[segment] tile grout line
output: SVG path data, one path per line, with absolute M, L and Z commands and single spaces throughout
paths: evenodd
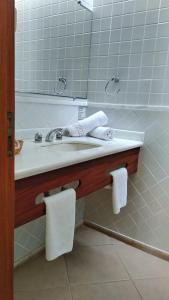
M 134 280 L 132 278 L 131 281 L 133 285 L 137 291 L 140 296 L 141 299 L 144 300 L 144 299 L 141 294 L 139 290 L 135 284 Z
M 73 300 L 73 296 L 71 290 L 71 285 L 73 286 L 90 285 L 90 286 L 92 285 L 109 284 L 116 282 L 121 282 L 130 281 L 130 277 L 129 275 L 129 279 L 125 279 L 117 280 L 106 281 L 98 282 L 99 281 L 94 282 L 90 282 L 86 283 L 87 282 L 77 283 L 73 283 L 71 284 L 69 279 L 68 270 L 67 260 L 66 259 L 64 255 L 65 267 L 66 265 L 66 271 L 68 282 L 68 283 L 70 290 L 72 298 L 72 300 Z M 113 246 L 117 245 L 117 243 L 115 244 L 110 244 L 94 245 L 82 245 L 78 248 L 85 248 L 96 247 L 103 246 L 101 247 L 108 246 Z M 115 249 L 116 255 L 117 253 Z M 120 256 L 118 255 L 117 255 L 118 257 Z M 121 259 L 120 260 L 121 262 Z M 123 266 L 123 263 L 122 264 Z
M 115 248 L 115 251 L 117 255 L 118 256 L 120 261 L 124 268 L 129 277 L 130 281 L 131 281 L 137 292 L 140 297 L 141 300 L 144 300 L 141 294 L 135 285 L 135 284 L 128 270 L 127 269 L 127 268 L 123 262 L 119 254 L 118 253 L 118 252 Z
M 82 283 L 73 283 L 72 286 L 89 286 L 102 285 L 111 284 L 117 282 L 131 282 L 136 290 L 140 298 L 140 300 L 144 300 L 141 295 L 139 291 L 135 285 L 135 284 L 132 279 L 126 267 L 122 261 L 121 258 L 118 253 L 116 249 L 115 248 L 115 252 L 119 259 L 121 263 L 129 277 L 129 279 L 125 279 L 119 280 L 100 282 Z M 68 268 L 66 258 L 64 257 L 66 268 L 67 276 L 69 283 L 69 288 L 72 299 L 73 300 L 73 297 L 71 289 L 71 285 L 69 279 L 68 272 Z M 91 245 L 83 246 L 85 245 L 79 246 L 83 248 L 88 247 L 95 247 L 102 246 L 102 247 L 110 245 L 113 246 L 117 244 L 103 244 L 101 245 Z
M 101 285 L 110 284 L 122 282 L 130 282 L 130 279 L 124 279 L 120 280 L 116 280 L 112 281 L 112 280 L 110 281 L 98 282 L 84 283 L 86 282 L 82 283 L 73 283 L 70 285 L 75 286 L 90 286 Z
M 73 297 L 71 289 L 69 277 L 68 272 L 68 266 L 65 255 L 64 254 L 64 259 L 66 270 L 66 275 L 68 282 L 68 289 L 70 293 L 71 299 L 72 300 L 73 300 Z

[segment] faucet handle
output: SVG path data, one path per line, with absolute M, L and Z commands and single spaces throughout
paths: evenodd
M 34 139 L 35 143 L 41 143 L 42 141 L 42 134 L 38 132 L 35 134 L 35 135 Z

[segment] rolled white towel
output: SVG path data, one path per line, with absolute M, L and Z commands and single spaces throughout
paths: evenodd
M 76 137 L 81 136 L 86 136 L 87 134 L 88 133 L 97 127 L 106 125 L 108 123 L 108 119 L 106 115 L 103 111 L 100 111 L 96 113 L 87 118 L 84 119 L 72 125 L 68 126 L 65 130 L 65 134 L 67 135 Z
M 98 127 L 88 133 L 89 136 L 99 139 L 106 140 L 112 140 L 114 136 L 114 132 L 113 128 L 107 127 Z

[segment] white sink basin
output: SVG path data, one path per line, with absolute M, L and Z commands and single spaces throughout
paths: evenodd
M 51 151 L 62 151 L 68 152 L 77 151 L 88 150 L 102 146 L 97 144 L 92 143 L 76 142 L 62 142 L 57 144 L 44 145 L 41 147 L 45 147 L 47 148 Z

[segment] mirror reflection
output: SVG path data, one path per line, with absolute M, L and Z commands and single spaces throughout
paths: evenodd
M 90 54 L 91 28 L 92 12 L 86 9 L 75 0 L 47 0 L 43 1 L 39 0 L 34 1 L 26 0 L 16 0 L 17 16 L 16 47 L 16 91 L 21 92 L 57 95 L 62 96 L 86 98 L 87 94 L 89 58 Z

